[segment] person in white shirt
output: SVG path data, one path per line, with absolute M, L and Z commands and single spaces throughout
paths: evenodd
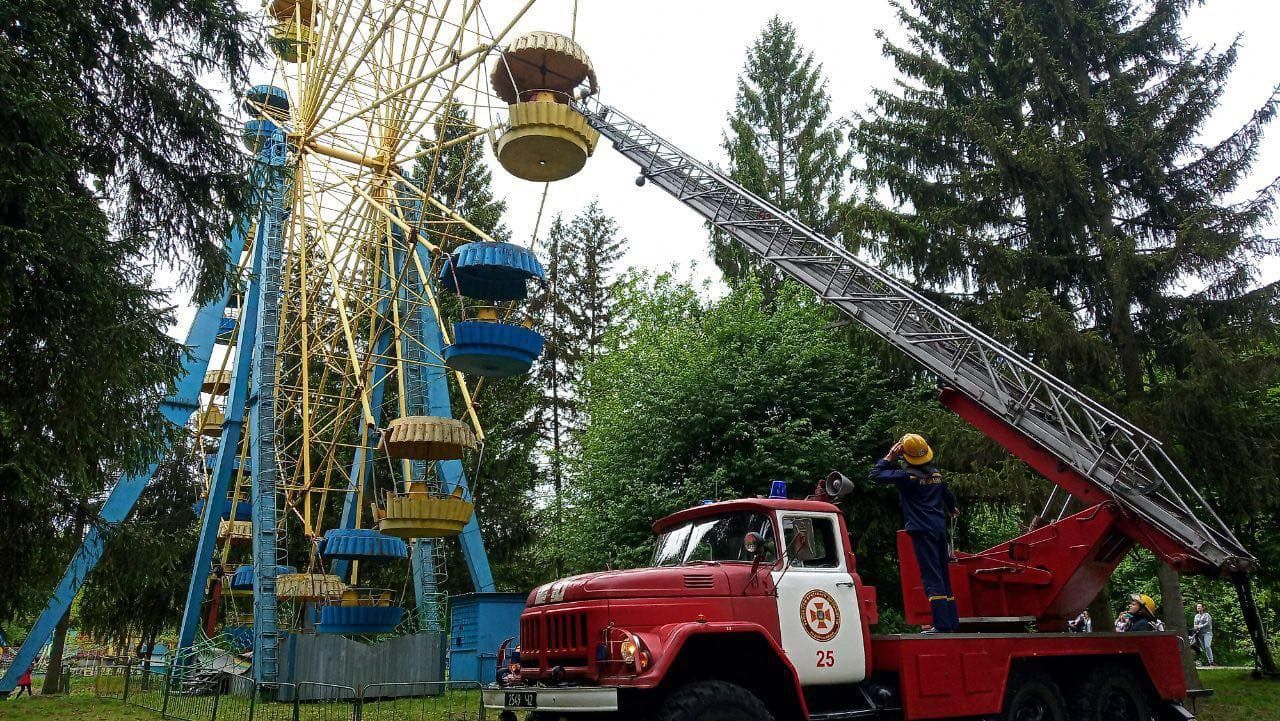
M 1073 621 L 1069 622 L 1069 629 L 1074 632 L 1083 633 L 1087 633 L 1092 632 L 1092 622 L 1088 611 L 1084 609 Z
M 1203 603 L 1197 603 L 1191 634 L 1197 641 L 1207 665 L 1214 665 L 1214 660 L 1212 646 L 1213 635 L 1212 630 L 1212 618 L 1205 608 Z

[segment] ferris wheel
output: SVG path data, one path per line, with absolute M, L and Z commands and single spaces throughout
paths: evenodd
M 266 9 L 270 47 L 279 60 L 274 81 L 245 94 L 244 144 L 257 158 L 254 182 L 262 208 L 241 259 L 248 286 L 230 296 L 219 339 L 230 348 L 221 367 L 206 372 L 200 430 L 207 437 L 207 498 L 219 499 L 224 518 L 206 511 L 179 649 L 193 644 L 202 568 L 227 576 L 231 601 L 222 628 L 254 653 L 255 676 L 269 680 L 278 668 L 279 639 L 290 629 L 367 636 L 410 630 L 443 630 L 444 537 L 459 536 L 476 591 L 494 589 L 462 461 L 482 454 L 485 435 L 476 406 L 487 379 L 524 374 L 541 353 L 543 340 L 521 307 L 546 279 L 531 249 L 493 239 L 452 207 L 455 188 L 440 180 L 440 163 L 449 150 L 490 135 L 502 166 L 528 181 L 566 178 L 581 168 L 599 136 L 567 105 L 576 87 L 595 92 L 596 79 L 588 57 L 569 37 L 535 32 L 503 42 L 528 4 L 495 31 L 477 3 L 402 2 L 273 0 Z M 362 584 L 361 563 L 405 566 L 409 581 L 399 590 Z M 456 184 L 480 158 L 465 156 Z M 417 614 L 406 618 L 410 585 Z M 217 634 L 217 620 L 209 617 L 205 634 Z M 234 414 L 248 412 L 248 428 Z
M 545 280 L 531 249 L 493 239 L 454 208 L 459 186 L 480 158 L 470 151 L 477 139 L 489 138 L 504 169 L 525 180 L 551 182 L 581 169 L 599 137 L 568 105 L 576 92 L 595 93 L 596 79 L 588 57 L 571 38 L 553 33 L 512 33 L 534 0 L 497 19 L 487 14 L 476 0 L 270 0 L 264 10 L 268 46 L 276 56 L 274 78 L 243 93 L 243 142 L 254 158 L 250 177 L 256 207 L 226 238 L 226 255 L 240 277 L 220 298 L 197 309 L 187 336 L 183 373 L 162 411 L 175 424 L 191 424 L 204 477 L 199 539 L 175 656 L 189 658 L 204 635 L 252 650 L 254 680 L 276 683 L 284 634 L 298 630 L 369 638 L 392 633 L 442 630 L 444 538 L 457 537 L 476 591 L 494 590 L 464 462 L 475 468 L 486 438 L 477 407 L 488 379 L 525 373 L 540 354 L 543 340 L 520 307 Z M 30 664 L 101 555 L 104 529 L 125 520 L 155 471 L 154 467 L 120 478 L 14 663 Z M 392 577 L 399 567 L 408 578 L 390 588 L 375 588 L 367 579 Z M 441 160 L 464 149 L 461 165 L 442 175 Z

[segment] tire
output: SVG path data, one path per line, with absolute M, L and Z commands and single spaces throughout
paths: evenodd
M 1127 670 L 1115 665 L 1105 665 L 1089 674 L 1073 695 L 1073 721 L 1151 721 L 1154 717 L 1150 695 L 1143 685 Z
M 1018 674 L 1012 678 L 1005 698 L 1004 707 L 1000 716 L 1001 721 L 1068 721 L 1066 704 L 1061 691 L 1057 684 L 1047 675 L 1037 672 Z M 1074 717 L 1069 721 L 1078 721 Z
M 773 721 L 773 716 L 763 702 L 746 688 L 722 681 L 707 681 L 693 683 L 676 690 L 667 698 L 656 717 L 656 721 Z

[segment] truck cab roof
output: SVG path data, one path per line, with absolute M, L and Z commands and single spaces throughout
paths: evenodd
M 719 515 L 727 512 L 746 511 L 768 512 L 781 511 L 795 511 L 817 513 L 838 513 L 839 509 L 830 503 L 821 501 L 782 499 L 763 497 L 758 497 L 709 503 L 685 509 L 655 521 L 652 527 L 655 534 L 659 534 L 674 527 L 682 525 L 692 520 Z

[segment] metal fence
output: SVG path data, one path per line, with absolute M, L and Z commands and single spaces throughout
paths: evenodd
M 55 693 L 70 693 L 74 671 L 70 663 L 64 661 Z M 46 661 L 32 666 L 32 678 L 41 680 L 32 684 L 36 688 L 44 689 L 44 682 L 48 675 L 48 662 Z M 4 661 L 0 661 L 0 676 L 4 675 L 9 671 L 8 657 Z
M 180 668 L 154 667 L 145 669 L 138 664 L 105 661 L 95 669 L 93 691 L 98 698 L 118 700 L 128 705 L 153 710 L 163 718 L 184 721 L 483 721 L 480 684 L 441 682 L 401 683 L 377 683 L 349 686 L 310 682 L 270 684 L 258 684 L 247 678 L 232 674 L 194 679 Z

